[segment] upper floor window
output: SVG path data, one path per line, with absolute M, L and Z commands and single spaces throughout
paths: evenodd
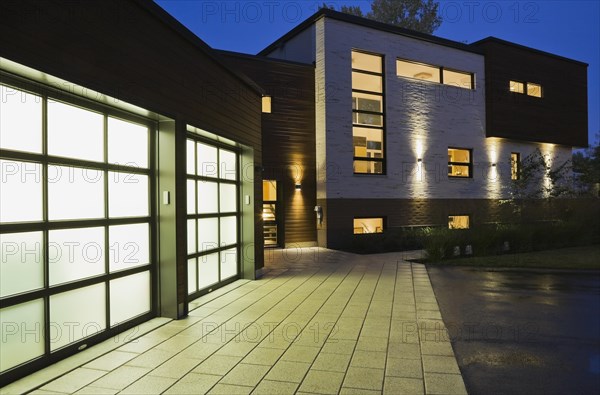
M 526 94 L 530 96 L 541 98 L 542 96 L 542 86 L 539 84 L 528 82 L 523 82 L 511 80 L 509 82 L 509 88 L 510 92 L 522 94 Z
M 513 153 L 515 152 L 511 153 L 511 179 L 514 180 L 518 180 L 520 177 L 520 154 L 518 153 Z
M 474 89 L 474 77 L 473 73 L 462 71 L 449 69 L 442 67 L 405 60 L 397 59 L 396 64 L 397 70 L 397 76 L 433 82 L 468 89 Z
M 472 169 L 473 165 L 472 158 L 472 149 L 452 148 L 448 148 L 448 176 L 451 177 L 472 178 Z
M 352 107 L 354 174 L 384 174 L 384 107 L 383 56 L 357 51 L 352 51 Z

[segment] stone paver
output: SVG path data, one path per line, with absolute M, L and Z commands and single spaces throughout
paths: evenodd
M 94 393 L 241 394 L 414 394 L 467 393 L 425 267 L 404 261 L 411 254 L 399 253 L 364 256 L 315 248 L 302 248 L 291 253 L 280 250 L 265 250 L 265 275 L 258 281 L 240 280 L 192 302 L 187 319 L 169 322 L 137 339 L 91 361 L 85 361 L 81 367 L 38 388 L 40 392 Z

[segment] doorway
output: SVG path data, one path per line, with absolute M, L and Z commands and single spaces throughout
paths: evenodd
M 263 180 L 263 210 L 262 214 L 263 220 L 263 229 L 264 243 L 265 247 L 277 247 L 279 244 L 278 238 L 277 191 L 277 180 Z

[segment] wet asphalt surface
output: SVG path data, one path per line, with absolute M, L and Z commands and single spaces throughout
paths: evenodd
M 429 275 L 469 394 L 600 394 L 600 272 L 565 272 L 495 271 L 464 267 L 442 267 L 428 266 Z

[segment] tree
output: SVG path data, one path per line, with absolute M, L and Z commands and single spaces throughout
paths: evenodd
M 573 154 L 572 162 L 573 164 L 573 169 L 581 191 L 585 194 L 590 194 L 597 195 L 598 193 L 597 189 L 600 182 L 600 144 L 588 148 L 583 152 L 577 152 Z M 597 136 L 600 137 L 600 132 Z
M 377 21 L 421 32 L 429 34 L 433 33 L 442 24 L 442 18 L 438 14 L 439 3 L 433 0 L 373 0 L 371 4 L 371 11 L 365 15 L 359 6 L 342 6 L 340 10 L 341 12 L 361 17 L 365 17 Z M 333 9 L 335 8 L 324 3 L 320 8 L 326 8 Z

